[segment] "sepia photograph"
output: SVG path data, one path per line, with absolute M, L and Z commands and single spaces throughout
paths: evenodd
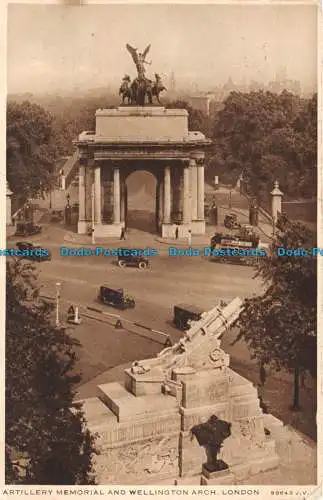
M 2 495 L 27 493 L 26 485 L 57 486 L 56 495 L 64 494 L 60 486 L 80 486 L 80 495 L 93 494 L 101 487 L 158 487 L 159 494 L 202 495 L 210 493 L 272 497 L 306 498 L 321 483 L 317 471 L 317 310 L 317 267 L 322 257 L 317 222 L 320 174 L 318 155 L 318 60 L 319 4 L 297 3 L 125 4 L 8 4 L 7 12 L 6 177 L 6 247 L 0 250 L 5 265 L 5 485 Z

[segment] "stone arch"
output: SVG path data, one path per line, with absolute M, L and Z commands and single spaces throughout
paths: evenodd
M 139 229 L 151 233 L 156 233 L 159 229 L 158 223 L 160 215 L 159 187 L 159 182 L 160 176 L 154 168 L 150 167 L 148 161 L 141 164 L 134 164 L 124 170 L 121 181 L 121 209 L 124 215 L 125 227 Z

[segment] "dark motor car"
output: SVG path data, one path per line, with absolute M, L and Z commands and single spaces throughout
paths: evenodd
M 188 304 L 179 304 L 174 307 L 174 316 L 173 321 L 176 326 L 177 327 L 182 330 L 187 330 L 190 326 L 190 321 L 196 321 L 200 320 L 204 310 L 194 305 Z
M 149 266 L 149 262 L 147 258 L 142 255 L 135 255 L 137 256 L 129 255 L 119 255 L 118 258 L 118 265 L 123 268 L 126 267 L 137 267 L 140 269 L 145 269 Z M 122 254 L 126 250 L 129 252 L 130 249 L 122 249 Z
M 100 286 L 98 297 L 98 300 L 104 304 L 109 305 L 124 310 L 130 308 L 135 308 L 135 300 L 131 297 L 127 295 L 123 289 L 112 289 L 105 286 Z
M 44 249 L 41 245 L 29 242 L 21 242 L 21 241 L 16 243 L 16 246 L 19 250 L 24 251 L 25 255 L 23 255 L 20 257 L 27 259 L 38 261 L 42 261 L 51 260 L 51 254 L 49 250 L 48 249 Z
M 42 227 L 39 225 L 37 225 L 32 222 L 18 222 L 16 226 L 16 230 L 15 235 L 18 236 L 30 236 L 35 234 L 39 234 L 42 230 Z
M 54 222 L 59 222 L 63 220 L 64 218 L 64 210 L 53 210 L 51 213 L 51 221 Z

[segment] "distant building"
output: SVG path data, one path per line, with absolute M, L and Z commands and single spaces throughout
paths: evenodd
M 301 86 L 299 81 L 295 80 L 285 79 L 287 80 L 269 82 L 268 86 L 268 90 L 274 93 L 280 93 L 284 90 L 286 90 L 294 94 L 296 94 L 300 95 L 301 93 Z
M 286 66 L 280 66 L 276 72 L 275 82 L 281 82 L 287 80 L 287 71 Z
M 210 108 L 216 97 L 212 94 L 208 94 L 204 95 L 190 96 L 189 101 L 190 106 L 194 109 L 200 110 L 201 111 L 208 115 L 210 114 Z
M 295 94 L 301 94 L 301 86 L 299 81 L 290 79 L 287 76 L 287 70 L 285 66 L 281 66 L 277 70 L 274 81 L 269 82 L 268 86 L 268 90 L 275 93 L 281 93 L 284 89 Z

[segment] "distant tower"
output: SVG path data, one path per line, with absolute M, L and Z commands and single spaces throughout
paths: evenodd
M 287 80 L 287 69 L 285 65 L 284 66 L 280 66 L 276 72 L 276 82 L 283 82 Z
M 171 92 L 175 92 L 176 88 L 176 83 L 175 76 L 174 72 L 171 72 L 170 79 L 170 81 L 169 88 Z

